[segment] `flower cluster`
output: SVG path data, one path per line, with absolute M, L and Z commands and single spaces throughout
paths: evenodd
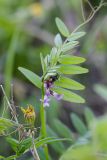
M 58 100 L 61 100 L 63 97 L 63 95 L 61 95 L 51 90 L 52 89 L 54 85 L 54 81 L 52 77 L 49 78 L 51 79 L 44 81 L 45 94 L 44 99 L 44 107 L 49 107 L 50 97 L 53 96 Z

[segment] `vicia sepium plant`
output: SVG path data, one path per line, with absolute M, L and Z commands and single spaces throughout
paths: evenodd
M 61 99 L 72 102 L 80 103 L 84 103 L 84 99 L 76 94 L 70 91 L 71 90 L 83 90 L 85 87 L 81 84 L 67 77 L 66 75 L 71 75 L 87 73 L 88 71 L 88 69 L 78 66 L 78 64 L 80 64 L 84 62 L 85 60 L 85 58 L 80 57 L 69 54 L 71 52 L 72 52 L 75 47 L 78 46 L 79 42 L 78 43 L 77 39 L 85 35 L 85 32 L 75 32 L 70 33 L 64 23 L 58 18 L 56 18 L 56 23 L 58 28 L 60 32 L 56 35 L 54 40 L 55 44 L 55 46 L 51 49 L 50 54 L 49 54 L 45 57 L 43 57 L 42 52 L 40 55 L 42 68 L 43 70 L 43 75 L 40 77 L 34 73 L 24 68 L 20 67 L 19 68 L 20 71 L 37 87 L 44 90 L 44 97 L 42 97 L 41 101 L 44 102 L 44 107 L 47 106 L 49 106 L 50 96 L 54 96 L 55 98 L 59 100 Z M 65 37 L 65 40 L 63 41 L 61 36 L 60 33 Z
M 84 103 L 85 101 L 82 97 L 71 91 L 72 90 L 83 90 L 85 87 L 83 85 L 68 77 L 68 75 L 82 74 L 88 72 L 88 69 L 78 66 L 78 64 L 84 63 L 85 59 L 85 58 L 74 56 L 71 54 L 74 48 L 78 46 L 80 44 L 77 40 L 81 37 L 85 35 L 85 32 L 74 32 L 70 33 L 68 29 L 64 23 L 58 18 L 56 18 L 56 24 L 60 33 L 58 33 L 55 37 L 54 41 L 55 45 L 54 46 L 46 57 L 43 57 L 42 52 L 40 55 L 41 62 L 43 73 L 41 77 L 40 77 L 34 73 L 33 72 L 19 66 L 19 70 L 24 74 L 26 78 L 32 82 L 35 86 L 41 89 L 42 93 L 41 100 L 40 98 L 41 104 L 40 110 L 41 120 L 41 134 L 42 138 L 43 138 L 47 137 L 46 128 L 46 126 L 45 107 L 50 106 L 51 106 L 51 96 L 55 97 L 58 101 L 62 99 L 66 101 L 78 103 Z M 48 159 L 48 149 L 46 144 L 44 148 L 46 159 Z

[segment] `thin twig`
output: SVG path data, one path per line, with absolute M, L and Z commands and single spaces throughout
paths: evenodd
M 93 6 L 92 5 L 89 0 L 87 0 L 87 2 L 94 13 L 94 11 L 95 11 Z
M 17 118 L 16 108 L 14 103 L 13 94 L 13 84 L 11 84 L 11 101 L 10 99 L 12 110 L 13 108 L 13 116 L 14 114 Z
M 35 146 L 34 139 L 34 135 L 32 133 L 32 145 L 31 152 L 34 158 L 34 160 L 40 160 L 38 153 Z
M 84 9 L 83 1 L 81 0 L 80 0 L 81 4 L 81 8 L 83 20 L 84 22 L 86 20 L 85 16 Z
M 11 111 L 12 115 L 14 118 L 16 122 L 17 123 L 18 123 L 18 119 L 17 119 L 16 115 L 13 114 L 14 112 L 12 107 L 8 99 L 6 94 L 2 85 L 0 85 L 1 88 L 6 100 L 9 107 Z
M 13 96 L 13 84 L 11 84 L 11 103 L 15 104 L 14 103 Z
M 1 84 L 0 86 L 5 97 L 8 105 L 11 111 L 13 111 L 13 110 L 9 101 L 4 90 L 3 86 Z
M 6 111 L 8 108 L 5 101 L 5 97 L 3 97 L 3 105 L 4 107 L 3 110 L 1 118 L 2 116 L 3 118 Z
M 107 3 L 106 2 L 102 4 L 105 6 L 107 6 Z
M 5 136 L 9 136 L 15 133 L 16 131 L 17 133 L 17 129 L 11 132 L 3 135 Z
M 94 10 L 93 14 L 84 22 L 77 27 L 72 33 L 76 32 L 76 31 L 85 25 L 89 22 L 90 22 L 90 21 L 101 8 L 101 7 L 105 5 L 105 2 L 104 5 L 102 0 L 99 5 L 96 9 L 97 10 Z
M 93 12 L 94 11 L 91 11 L 87 19 L 88 19 L 92 16 Z

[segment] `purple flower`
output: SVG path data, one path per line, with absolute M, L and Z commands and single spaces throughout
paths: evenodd
M 49 96 L 45 95 L 44 98 L 43 104 L 44 102 L 44 107 L 49 107 L 49 100 L 50 102 Z
M 45 94 L 47 97 L 51 96 L 51 93 L 49 89 L 46 89 Z
M 49 105 L 50 97 L 53 96 L 58 100 L 61 100 L 63 97 L 63 95 L 61 95 L 51 90 L 52 87 L 53 89 L 53 82 L 49 81 L 45 81 L 44 86 L 45 90 L 45 94 L 43 102 L 44 103 L 44 107 L 49 107 Z
M 63 95 L 61 95 L 55 92 L 53 92 L 53 96 L 58 100 L 61 100 L 63 97 Z

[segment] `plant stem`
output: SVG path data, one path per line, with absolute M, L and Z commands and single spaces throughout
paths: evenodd
M 43 101 L 44 99 L 44 84 L 43 82 L 42 89 L 42 99 L 40 111 L 41 119 L 41 134 L 43 138 L 47 137 L 46 126 L 46 117 L 44 105 Z M 46 160 L 50 159 L 48 157 L 48 149 L 47 145 L 44 145 L 44 150 L 46 158 Z
M 34 160 L 40 160 L 38 153 L 35 146 L 34 140 L 34 136 L 32 136 L 32 141 L 33 145 L 32 143 L 33 147 L 31 150 L 31 152 L 34 158 Z
M 34 149 L 33 147 L 33 151 L 31 148 L 31 152 L 34 158 L 34 160 L 40 160 L 39 156 L 35 147 Z

